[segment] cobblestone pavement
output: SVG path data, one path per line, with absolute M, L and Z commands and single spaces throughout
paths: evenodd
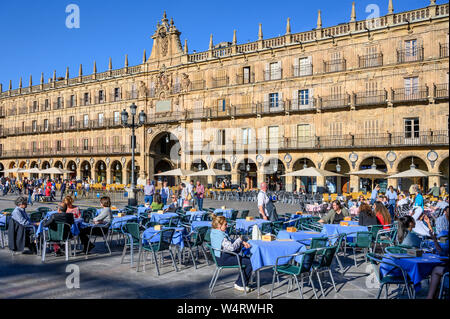
M 79 255 L 71 257 L 67 263 L 63 257 L 48 256 L 45 263 L 41 263 L 39 256 L 25 255 L 12 255 L 8 248 L 0 249 L 0 299 L 12 298 L 165 298 L 195 299 L 200 298 L 218 298 L 229 299 L 258 298 L 256 290 L 246 295 L 232 288 L 237 275 L 235 270 L 223 270 L 213 294 L 209 295 L 208 286 L 215 268 L 211 260 L 208 267 L 203 256 L 200 256 L 198 269 L 194 269 L 192 261 L 188 261 L 183 265 L 179 265 L 179 272 L 175 272 L 168 255 L 164 259 L 164 264 L 160 267 L 161 275 L 157 277 L 154 264 L 147 260 L 146 273 L 141 270 L 137 273 L 135 265 L 130 269 L 129 253 L 123 265 L 120 263 L 122 248 L 114 241 L 111 255 L 105 254 L 103 242 L 98 242 L 88 258 Z M 341 273 L 337 265 L 333 265 L 333 273 L 336 283 L 337 293 L 333 288 L 328 275 L 323 275 L 325 297 L 317 290 L 319 298 L 334 299 L 375 298 L 378 291 L 370 265 L 364 262 L 363 254 L 358 255 L 358 268 L 353 265 L 353 257 L 350 252 L 350 256 L 341 257 L 345 270 Z M 261 299 L 269 298 L 273 271 L 269 269 L 261 272 Z M 287 283 L 281 280 L 281 286 L 274 291 L 274 298 L 299 298 L 298 290 L 293 290 L 286 294 Z M 72 265 L 78 266 L 80 275 L 80 287 L 71 289 L 67 288 L 66 281 L 70 282 Z M 253 216 L 257 212 L 255 203 L 227 202 L 226 207 L 242 209 L 250 209 Z M 13 206 L 14 196 L 7 196 L 6 198 L 0 197 L 0 209 Z M 222 207 L 225 203 L 206 200 L 204 207 Z M 279 212 L 293 212 L 297 210 L 293 207 L 277 205 Z M 314 298 L 311 288 L 305 284 L 304 295 L 306 299 Z M 424 281 L 422 290 L 418 293 L 418 298 L 423 298 L 427 291 L 427 283 Z M 88 206 L 97 203 L 80 201 L 76 203 L 81 206 Z M 396 286 L 389 291 L 396 297 Z M 38 206 L 28 207 L 29 212 Z M 316 279 L 315 286 L 320 288 Z M 55 206 L 53 204 L 39 206 Z M 406 294 L 399 297 L 404 299 Z

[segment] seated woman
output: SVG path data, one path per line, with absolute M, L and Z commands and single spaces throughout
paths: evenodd
M 398 225 L 397 240 L 399 244 L 416 248 L 420 248 L 423 240 L 413 229 L 416 227 L 416 223 L 413 217 L 408 215 L 401 217 L 398 221 Z M 434 247 L 435 247 L 438 254 L 441 254 L 442 250 L 438 242 L 434 233 L 430 233 L 431 237 L 434 243 Z M 425 216 L 426 220 L 429 217 Z
M 67 206 L 67 213 L 72 213 L 74 218 L 81 218 L 81 213 L 79 207 L 73 205 L 74 200 L 73 199 L 71 196 L 66 196 L 63 201 Z
M 241 237 L 232 242 L 229 237 L 225 232 L 227 228 L 227 222 L 225 216 L 217 216 L 213 213 L 212 218 L 211 245 L 215 249 L 220 249 L 237 253 L 239 253 L 242 247 L 249 248 L 252 246 L 243 240 Z M 239 256 L 241 264 L 246 266 L 243 270 L 244 283 L 239 273 L 234 288 L 240 291 L 246 290 L 248 292 L 252 290 L 247 286 L 252 272 L 252 266 L 249 258 Z M 219 266 L 228 266 L 237 265 L 238 263 L 236 256 L 231 254 L 225 253 L 215 250 L 214 253 Z
M 154 210 L 161 210 L 163 207 L 162 199 L 160 195 L 161 194 L 155 194 L 154 198 L 151 205 L 151 209 Z
M 343 218 L 345 217 L 350 217 L 350 214 L 346 208 L 342 206 L 342 204 L 337 200 L 336 200 L 332 202 L 332 208 L 323 218 L 318 221 L 319 223 L 334 224 L 338 224 L 345 219 Z
M 108 227 L 112 221 L 113 218 L 111 208 L 111 202 L 109 197 L 105 196 L 100 199 L 100 202 L 102 209 L 98 216 L 93 219 L 95 225 L 104 225 L 103 234 L 102 229 L 98 227 L 94 227 L 92 230 L 92 235 L 101 236 L 108 233 Z M 84 253 L 88 252 L 93 249 L 95 245 L 89 242 L 89 236 L 92 227 L 87 227 L 80 230 L 79 238 L 83 245 L 84 249 Z
M 369 226 L 376 225 L 378 224 L 376 215 L 373 211 L 369 204 L 365 203 L 362 203 L 359 208 L 359 225 L 362 226 Z
M 390 225 L 392 221 L 391 220 L 391 216 L 388 210 L 384 204 L 379 202 L 375 202 L 374 205 L 374 211 L 376 215 L 376 220 L 377 218 L 379 225 L 383 225 L 383 229 L 389 229 L 389 227 L 385 225 Z

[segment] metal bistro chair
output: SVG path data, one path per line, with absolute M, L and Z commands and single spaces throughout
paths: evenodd
M 316 254 L 316 250 L 315 249 L 311 250 L 308 250 L 294 254 L 285 256 L 281 256 L 276 259 L 275 267 L 273 265 L 273 276 L 271 290 L 270 295 L 270 299 L 272 299 L 274 287 L 275 279 L 277 277 L 281 274 L 282 275 L 287 275 L 291 276 L 288 282 L 288 288 L 286 293 L 289 293 L 291 286 L 291 280 L 295 279 L 296 284 L 301 298 L 303 299 L 303 278 L 305 274 L 308 274 L 309 280 L 315 296 L 317 300 L 318 299 L 315 287 L 312 278 L 313 273 L 312 268 L 314 260 Z M 280 265 L 279 262 L 283 258 L 291 258 L 289 262 Z M 295 264 L 295 257 L 299 257 L 297 256 L 302 256 L 301 261 L 297 264 Z M 297 277 L 300 275 L 301 281 L 301 285 L 300 287 Z
M 412 281 L 408 277 L 406 273 L 402 268 L 395 264 L 387 261 L 383 261 L 383 256 L 378 255 L 373 253 L 368 253 L 367 256 L 374 270 L 376 277 L 378 281 L 381 285 L 379 291 L 377 295 L 377 299 L 379 299 L 382 292 L 384 286 L 385 288 L 385 296 L 388 300 L 388 286 L 392 284 L 399 285 L 397 286 L 403 285 L 406 289 L 409 299 L 415 298 L 415 294 L 414 285 Z M 384 276 L 381 276 L 380 266 L 383 264 L 392 267 Z M 391 273 L 395 270 L 401 270 L 401 276 L 396 275 Z
M 346 246 L 343 247 L 342 243 L 347 241 L 346 240 L 347 235 L 346 233 L 342 233 L 337 235 L 331 236 L 327 239 L 329 239 L 329 246 L 331 246 L 336 245 L 337 247 L 335 255 L 336 259 L 337 262 L 340 268 L 341 272 L 345 271 L 344 270 L 342 263 L 339 258 L 338 252 L 342 247 L 342 249 L 344 253 L 344 258 L 345 256 L 345 250 Z
M 443 299 L 444 295 L 445 294 L 448 299 L 449 291 L 449 272 L 446 272 L 443 276 L 441 280 L 441 283 L 440 290 L 438 298 L 441 299 Z
M 31 212 L 29 215 L 29 219 L 30 217 L 31 222 L 35 223 L 39 222 L 43 219 L 44 215 L 45 214 L 41 211 L 37 211 L 35 212 Z
M 210 291 L 210 295 L 212 295 L 214 287 L 215 287 L 217 280 L 222 269 L 238 269 L 241 277 L 242 283 L 244 283 L 244 277 L 242 269 L 246 267 L 246 266 L 241 264 L 240 260 L 239 255 L 233 252 L 227 251 L 221 249 L 217 249 L 213 248 L 210 244 L 206 244 L 209 249 L 211 253 L 213 259 L 216 266 L 216 268 L 211 279 L 209 286 Z M 225 266 L 219 266 L 216 257 L 215 253 L 216 251 L 222 253 L 227 253 L 236 256 L 237 261 L 237 265 Z M 245 294 L 247 294 L 247 289 L 244 289 Z
M 321 279 L 320 277 L 320 273 L 327 272 L 329 273 L 335 292 L 337 291 L 334 279 L 332 273 L 331 268 L 331 264 L 336 253 L 338 247 L 339 246 L 335 245 L 330 247 L 317 247 L 316 259 L 318 256 L 319 262 L 314 262 L 313 267 L 313 271 L 316 273 L 321 291 L 323 297 L 325 297 Z
M 88 245 L 90 242 L 90 240 L 93 235 L 94 237 L 94 244 L 95 242 L 97 237 L 101 235 L 99 235 L 93 234 L 93 229 L 97 229 L 96 228 L 100 229 L 102 234 L 101 236 L 103 237 L 104 243 L 107 249 L 108 249 L 109 255 L 111 255 L 111 250 L 108 242 L 109 226 L 107 225 L 99 224 L 97 225 L 91 225 L 90 229 L 89 240 Z M 85 254 L 87 259 L 89 251 L 87 248 Z
M 122 264 L 126 254 L 128 247 L 130 250 L 130 255 L 131 259 L 130 264 L 130 268 L 133 267 L 133 252 L 134 248 L 139 248 L 140 236 L 140 225 L 137 223 L 127 223 L 123 225 L 122 225 L 121 229 L 122 233 L 126 236 L 124 247 L 122 254 L 121 263 Z
M 41 262 L 45 262 L 46 251 L 47 245 L 52 244 L 65 244 L 65 252 L 66 262 L 69 258 L 70 252 L 71 236 L 72 238 L 71 229 L 71 225 L 66 223 L 56 222 L 57 228 L 56 232 L 50 228 L 43 231 L 43 240 L 42 253 Z
M 153 234 L 150 238 L 146 239 L 148 243 L 144 245 L 142 234 L 139 243 L 139 251 L 138 264 L 136 270 L 138 273 L 140 266 L 141 256 L 144 255 L 143 264 L 143 270 L 145 273 L 145 262 L 147 258 L 147 254 L 151 251 L 155 265 L 156 271 L 158 276 L 160 276 L 157 258 L 157 253 L 159 253 L 162 260 L 162 256 L 165 251 L 168 251 L 172 260 L 173 267 L 175 268 L 176 272 L 179 272 L 175 262 L 174 256 L 170 248 L 170 247 L 175 230 L 174 228 L 167 228 Z M 151 242 L 154 237 L 159 236 L 158 242 Z
M 197 267 L 193 253 L 193 248 L 197 248 L 197 259 L 199 256 L 199 250 L 201 250 L 204 255 L 205 259 L 209 267 L 209 261 L 205 250 L 203 246 L 205 236 L 209 228 L 208 226 L 203 226 L 197 228 L 189 233 L 188 235 L 184 235 L 183 237 L 184 243 L 184 247 L 188 250 L 193 262 L 195 270 Z
M 397 227 L 394 223 L 393 225 L 388 225 L 390 229 L 383 229 L 378 232 L 376 238 L 375 236 L 374 245 L 372 252 L 376 253 L 376 248 L 378 243 L 382 247 L 383 243 L 391 246 L 395 244 L 395 242 L 397 234 Z
M 366 262 L 367 260 L 366 255 L 370 249 L 372 240 L 371 241 L 372 235 L 372 233 L 367 231 L 368 232 L 357 232 L 356 234 L 356 238 L 355 242 L 349 242 L 345 244 L 353 249 L 354 261 L 355 267 L 357 267 L 356 256 L 356 249 L 363 249 L 364 251 L 364 257 Z
M 5 222 L 4 226 L 2 223 L 0 226 L 0 231 L 1 245 L 2 249 L 4 249 L 6 245 L 5 242 L 7 241 L 8 237 L 8 230 L 9 224 L 11 217 L 11 215 L 6 215 Z

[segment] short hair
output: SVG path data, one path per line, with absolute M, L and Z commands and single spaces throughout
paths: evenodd
M 26 197 L 20 196 L 22 197 L 18 197 L 15 201 L 15 204 L 16 206 L 25 205 L 27 204 L 28 200 Z
M 363 212 L 367 213 L 368 215 L 373 216 L 375 215 L 370 205 L 366 203 L 361 203 L 361 205 L 359 207 L 359 214 L 361 214 Z
M 106 196 L 104 196 L 100 198 L 100 203 L 105 207 L 111 207 L 111 202 L 110 197 Z
M 212 228 L 217 229 L 226 222 L 226 218 L 223 216 L 218 216 L 214 214 L 212 214 Z
M 68 205 L 66 203 L 62 202 L 63 203 L 59 203 L 58 206 L 58 210 L 59 210 L 64 213 L 68 212 L 67 211 Z

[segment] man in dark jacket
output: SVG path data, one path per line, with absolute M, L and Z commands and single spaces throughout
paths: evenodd
M 61 185 L 61 190 L 60 188 L 61 194 L 61 200 L 62 202 L 66 189 L 66 183 L 64 180 Z
M 74 223 L 74 218 L 72 213 L 66 213 L 67 209 L 67 204 L 63 203 L 59 203 L 61 204 L 58 204 L 58 213 L 52 214 L 48 220 L 44 221 L 42 226 L 50 228 L 52 230 L 57 231 L 57 223 L 65 223 L 71 225 L 75 224 Z M 55 253 L 58 257 L 59 256 L 64 254 L 61 252 L 60 246 L 56 244 L 53 245 Z M 65 229 L 64 231 L 63 238 L 66 238 L 70 232 L 70 229 Z
M 8 243 L 10 251 L 16 252 L 23 251 L 26 246 L 29 250 L 22 253 L 29 254 L 36 254 L 37 251 L 36 246 L 32 239 L 34 232 L 32 227 L 38 225 L 38 223 L 33 223 L 30 219 L 25 210 L 27 207 L 27 197 L 20 197 L 15 200 L 16 207 L 11 215 L 11 218 L 9 222 L 8 235 Z

